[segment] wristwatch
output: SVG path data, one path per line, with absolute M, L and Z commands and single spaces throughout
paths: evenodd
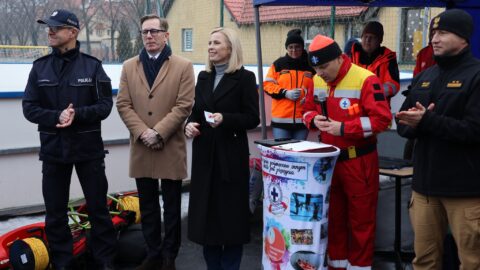
M 163 148 L 164 144 L 163 138 L 161 136 L 155 129 L 151 129 L 155 132 L 159 145 L 160 143 L 161 148 Z

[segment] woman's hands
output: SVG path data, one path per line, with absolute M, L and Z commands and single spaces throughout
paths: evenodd
M 199 128 L 200 124 L 195 122 L 189 122 L 185 127 L 184 133 L 187 138 L 192 138 L 197 136 L 200 135 L 200 132 L 198 128 Z
M 223 121 L 223 115 L 220 113 L 214 113 L 210 115 L 210 118 L 213 118 L 214 122 L 208 122 L 211 127 L 214 128 L 218 127 Z
M 189 138 L 193 138 L 201 134 L 200 129 L 199 131 L 200 124 L 196 122 L 189 122 L 185 127 L 184 132 L 186 137 Z M 220 113 L 213 113 L 208 116 L 211 120 L 206 122 L 213 128 L 215 128 L 219 126 L 223 121 L 223 115 Z

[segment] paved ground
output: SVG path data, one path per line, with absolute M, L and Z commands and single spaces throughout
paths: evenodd
M 177 270 L 201 270 L 206 268 L 203 258 L 201 246 L 192 242 L 187 239 L 187 217 L 182 219 L 182 243 L 179 254 L 176 261 Z M 244 247 L 244 254 L 242 259 L 241 270 L 254 270 L 261 269 L 262 240 L 261 235 L 262 226 L 260 213 L 252 217 L 251 221 L 252 237 L 252 241 Z M 135 268 L 133 264 L 128 264 L 121 258 L 118 259 L 123 262 L 119 265 L 120 270 L 130 270 Z M 126 253 L 135 254 L 140 246 L 133 246 L 129 245 L 127 250 L 120 251 L 122 254 Z M 135 235 L 136 238 L 141 237 L 141 233 L 134 228 L 130 233 Z M 121 249 L 124 244 L 120 244 Z
M 182 245 L 176 261 L 177 270 L 202 270 L 206 269 L 202 253 L 202 247 L 187 240 L 187 224 L 188 192 L 184 192 L 182 198 Z M 252 235 L 251 242 L 244 247 L 244 252 L 241 266 L 241 270 L 261 270 L 262 242 L 262 217 L 261 209 L 257 209 L 256 213 L 251 219 L 251 229 Z M 130 261 L 137 253 L 142 253 L 142 243 L 137 243 L 137 246 L 133 245 L 125 237 L 123 238 L 129 244 L 120 244 L 121 252 L 119 260 L 123 262 L 119 266 L 119 270 L 131 270 L 135 268 L 135 264 Z M 21 217 L 0 221 L 0 235 L 22 225 L 29 224 L 43 220 L 43 216 L 38 216 Z M 386 270 L 395 269 L 395 264 L 387 259 L 379 257 L 375 257 L 373 268 L 375 270 Z M 142 235 L 139 227 L 133 229 L 129 232 L 131 237 L 138 239 L 142 242 Z M 412 269 L 410 265 L 406 265 L 405 269 Z
M 244 252 L 241 265 L 241 270 L 257 270 L 261 269 L 262 239 L 262 223 L 261 218 L 257 215 L 252 218 L 251 222 L 252 238 L 250 243 L 244 247 Z M 196 270 L 207 269 L 203 260 L 202 247 L 189 241 L 186 237 L 186 219 L 184 219 L 182 223 L 182 244 L 177 262 L 177 270 Z
M 262 250 L 262 222 L 261 211 L 257 211 L 257 213 L 252 217 L 251 222 L 252 241 L 244 247 L 244 252 L 241 265 L 241 270 L 261 270 L 262 268 L 261 264 Z M 198 245 L 188 240 L 186 236 L 187 228 L 187 218 L 185 217 L 182 221 L 182 244 L 179 255 L 176 261 L 177 270 L 205 270 L 206 268 L 203 258 L 201 246 Z M 395 270 L 395 265 L 391 260 L 382 257 L 376 256 L 374 260 L 373 270 Z M 132 265 L 128 266 L 124 265 L 118 270 L 131 270 L 135 268 Z M 403 269 L 408 270 L 412 269 L 410 264 L 405 264 Z

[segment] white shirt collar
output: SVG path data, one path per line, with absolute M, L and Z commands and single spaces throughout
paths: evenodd
M 148 53 L 150 60 L 153 56 L 156 60 L 159 56 L 160 54 L 160 52 L 154 55 L 151 54 L 147 52 L 147 55 Z

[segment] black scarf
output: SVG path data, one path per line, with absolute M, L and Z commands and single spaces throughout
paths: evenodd
M 141 52 L 139 56 L 143 66 L 145 74 L 146 77 L 150 88 L 152 87 L 155 80 L 164 62 L 170 57 L 172 53 L 171 48 L 167 45 L 166 45 L 160 54 L 154 61 L 150 59 L 150 57 L 144 48 Z

